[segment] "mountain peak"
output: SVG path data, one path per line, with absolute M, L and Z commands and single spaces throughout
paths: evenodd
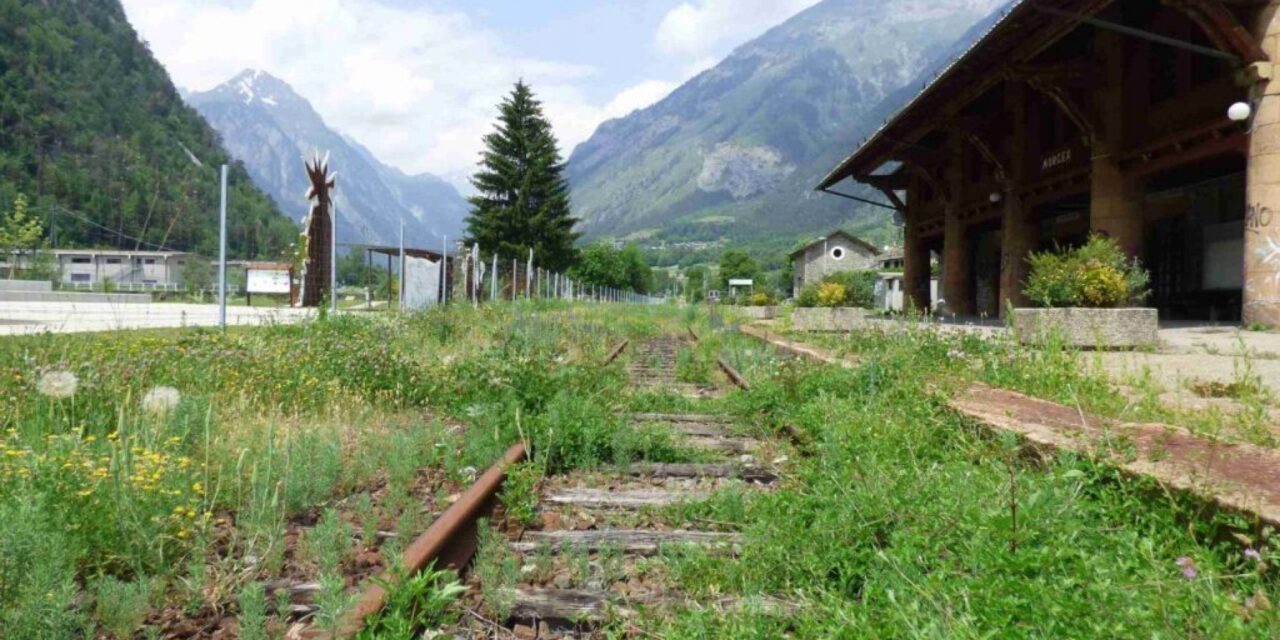
M 269 107 L 276 107 L 286 101 L 296 101 L 301 99 L 289 84 L 265 71 L 257 69 L 245 69 L 230 80 L 214 89 L 211 93 L 233 94 L 246 104 L 260 103 Z

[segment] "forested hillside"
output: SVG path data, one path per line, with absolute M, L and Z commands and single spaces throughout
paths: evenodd
M 217 241 L 218 166 L 229 160 L 215 133 L 180 97 L 167 74 L 129 24 L 118 0 L 0 0 L 0 210 L 6 210 L 19 192 L 33 201 L 33 211 L 55 226 L 47 235 L 60 246 L 94 246 L 148 249 L 160 247 L 215 252 Z M 272 258 L 297 237 L 298 229 L 251 181 L 243 166 L 232 164 L 230 234 L 233 255 Z

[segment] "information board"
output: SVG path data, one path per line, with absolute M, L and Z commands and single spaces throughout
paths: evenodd
M 291 283 L 289 270 L 251 268 L 246 270 L 246 292 L 251 293 L 274 294 L 289 294 Z

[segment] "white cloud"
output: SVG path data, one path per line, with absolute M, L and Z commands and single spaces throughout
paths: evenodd
M 462 186 L 475 167 L 484 134 L 492 129 L 496 106 L 519 77 L 529 82 L 544 103 L 566 156 L 605 120 L 620 117 L 662 99 L 683 81 L 714 65 L 726 49 L 760 33 L 818 0 L 687 0 L 667 13 L 655 37 L 659 50 L 670 55 L 655 78 L 637 78 L 613 96 L 588 98 L 587 88 L 605 78 L 606 70 L 540 58 L 511 48 L 505 39 L 462 12 L 440 10 L 422 2 L 388 4 L 385 0 L 123 0 L 130 19 L 180 86 L 207 91 L 247 68 L 262 69 L 285 80 L 310 101 L 331 126 L 368 146 L 379 158 L 410 173 L 429 171 Z
M 735 45 L 759 34 L 806 8 L 816 4 L 819 0 L 689 0 L 672 9 L 663 17 L 656 36 L 657 47 L 664 53 L 695 58 L 704 58 L 726 44 Z
M 529 82 L 540 97 L 567 154 L 605 119 L 645 105 L 670 91 L 672 84 L 654 81 L 638 83 L 602 105 L 586 99 L 581 87 L 596 71 L 590 67 L 540 59 L 509 50 L 498 35 L 474 23 L 466 14 L 438 11 L 418 4 L 399 9 L 371 0 L 124 0 L 128 16 L 180 86 L 206 91 L 247 68 L 263 69 L 282 78 L 309 100 L 331 126 L 367 145 L 383 160 L 408 172 L 433 172 L 457 183 L 474 169 L 484 134 L 490 132 L 498 103 L 519 77 Z
M 654 80 L 648 80 L 627 88 L 618 93 L 603 109 L 605 119 L 623 117 L 636 110 L 645 108 L 663 99 L 679 86 L 679 83 Z

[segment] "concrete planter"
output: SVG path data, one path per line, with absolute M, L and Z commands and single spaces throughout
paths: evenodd
M 778 312 L 779 308 L 776 306 L 740 306 L 733 308 L 734 313 L 743 318 L 750 320 L 766 320 L 778 317 Z
M 1150 347 L 1158 343 L 1158 314 L 1155 308 L 1114 308 L 1106 309 L 1073 307 L 1069 308 L 1020 308 L 1015 310 L 1013 327 L 1020 342 L 1025 344 L 1041 342 L 1055 338 L 1070 346 L 1106 349 Z
M 866 309 L 847 307 L 837 308 L 815 307 L 796 307 L 793 312 L 791 320 L 793 330 L 800 331 L 814 331 L 847 332 L 867 327 L 867 317 L 870 312 Z

